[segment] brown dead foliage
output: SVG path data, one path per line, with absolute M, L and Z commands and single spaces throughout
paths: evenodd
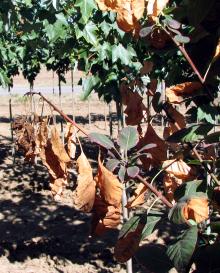
M 44 120 L 38 123 L 38 126 L 36 136 L 36 148 L 35 150 L 36 154 L 40 154 L 41 150 L 46 146 L 48 138 L 48 134 L 47 119 Z
M 137 207 L 141 205 L 145 202 L 145 195 L 148 190 L 148 189 L 145 185 L 140 183 L 135 191 L 133 196 L 129 199 L 127 204 L 126 205 L 127 208 L 133 208 Z
M 158 17 L 167 4 L 168 4 L 169 0 L 148 0 L 147 3 L 147 15 L 153 19 L 154 20 Z
M 12 128 L 15 132 L 16 136 L 16 141 L 17 149 L 23 151 L 25 158 L 26 161 L 30 161 L 33 162 L 35 157 L 35 132 L 34 127 L 31 123 L 27 121 L 26 117 L 21 116 L 16 118 L 13 123 Z
M 167 147 L 168 147 L 164 140 L 161 139 L 156 133 L 152 126 L 149 124 L 146 132 L 144 137 L 140 138 L 138 145 L 137 144 L 138 149 L 139 149 L 145 146 L 145 145 L 153 143 L 157 145 L 157 146 L 146 151 L 151 154 L 152 158 L 148 158 L 145 156 L 140 157 L 140 159 L 142 162 L 144 169 L 148 169 L 147 170 L 151 167 L 149 166 L 158 166 L 162 163 L 161 162 L 167 159 Z
M 164 175 L 163 180 L 164 189 L 166 198 L 172 203 L 174 202 L 174 193 L 177 188 L 183 183 L 183 180 L 181 179 L 179 179 L 172 175 L 167 173 L 167 174 Z
M 92 169 L 88 160 L 83 152 L 82 152 L 80 156 L 78 157 L 77 162 L 78 171 L 79 173 L 77 179 L 77 187 L 73 194 L 73 201 L 76 207 L 81 210 L 85 212 L 89 212 L 92 210 L 95 198 L 96 188 L 96 184 L 93 178 Z
M 66 127 L 65 136 L 66 150 L 70 158 L 73 159 L 75 158 L 76 150 L 76 133 L 77 133 L 76 129 L 71 123 L 67 123 Z
M 51 139 L 52 149 L 54 153 L 59 159 L 62 162 L 68 163 L 70 160 L 70 158 L 66 151 L 62 142 L 60 138 L 59 132 L 58 131 L 55 126 L 51 129 Z
M 134 126 L 140 124 L 143 118 L 147 111 L 147 109 L 143 103 L 143 98 L 136 92 L 132 92 L 129 88 L 129 87 L 126 83 L 122 83 L 121 86 L 120 90 L 122 99 L 122 103 L 126 106 L 124 113 L 126 114 L 125 120 L 127 125 L 131 125 Z
M 115 246 L 114 253 L 114 255 L 117 261 L 123 263 L 127 261 L 132 257 L 133 257 L 136 251 L 138 250 L 141 239 L 142 231 L 144 227 L 145 226 L 141 223 L 139 223 L 137 227 L 134 231 L 128 233 L 123 237 L 118 240 Z
M 98 163 L 99 164 L 98 169 L 98 173 L 95 178 L 96 184 L 100 192 L 96 194 L 95 202 L 93 208 L 92 229 L 92 233 L 96 235 L 101 235 L 105 230 L 109 228 L 113 229 L 117 227 L 120 222 L 121 207 L 122 191 L 122 185 L 114 174 L 104 167 L 104 166 L 101 162 L 100 157 Z
M 208 199 L 204 197 L 205 198 L 199 197 L 201 198 L 190 198 L 187 202 L 182 211 L 184 217 L 186 221 L 192 219 L 190 220 L 194 220 L 196 223 L 200 223 L 208 219 L 209 216 L 209 212 Z
M 202 87 L 202 84 L 199 82 L 194 81 L 196 82 L 186 82 L 173 86 L 166 88 L 166 95 L 169 102 L 172 103 L 178 104 L 182 103 L 185 98 L 187 98 L 192 95 Z
M 180 179 L 187 180 L 195 178 L 195 169 L 188 165 L 181 159 L 173 159 L 171 160 L 167 160 L 163 163 L 163 167 L 168 174 L 175 176 L 175 177 Z

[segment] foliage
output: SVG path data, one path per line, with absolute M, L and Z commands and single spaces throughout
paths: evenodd
M 79 69 L 85 72 L 86 78 L 82 81 L 85 99 L 94 90 L 108 102 L 113 99 L 126 107 L 125 111 L 127 127 L 123 128 L 116 141 L 96 133 L 89 135 L 90 139 L 102 147 L 98 162 L 98 169 L 95 178 L 81 147 L 81 156 L 77 159 L 78 173 L 78 183 L 74 198 L 75 206 L 87 212 L 93 210 L 92 234 L 100 235 L 107 229 L 117 227 L 120 221 L 122 190 L 125 186 L 131 197 L 126 205 L 129 210 L 137 209 L 143 205 L 141 214 L 138 212 L 123 225 L 115 250 L 116 258 L 121 262 L 125 262 L 135 254 L 142 239 L 151 234 L 162 221 L 178 225 L 180 233 L 168 247 L 166 253 L 179 272 L 189 272 L 192 262 L 198 263 L 198 257 L 202 257 L 203 250 L 218 247 L 219 197 L 219 161 L 215 151 L 219 140 L 219 132 L 212 132 L 213 129 L 218 130 L 219 106 L 216 101 L 219 91 L 219 2 L 214 0 L 208 1 L 158 1 L 96 1 L 92 0 L 82 1 L 42 1 L 19 0 L 4 2 L 0 8 L 1 21 L 0 28 L 2 35 L 0 45 L 3 50 L 0 59 L 1 64 L 0 77 L 2 84 L 8 84 L 12 76 L 21 70 L 32 85 L 42 63 L 58 73 L 60 80 L 64 79 L 64 73 L 76 63 Z M 61 143 L 56 131 L 49 137 L 43 120 L 33 124 L 39 129 L 33 138 L 33 125 L 27 125 L 27 121 L 22 121 L 19 126 L 15 126 L 18 136 L 18 144 L 23 149 L 28 160 L 38 154 L 49 171 L 51 178 L 51 189 L 54 197 L 60 197 L 68 179 L 68 165 L 71 160 Z M 166 126 L 162 139 L 157 133 L 152 124 L 155 116 L 150 109 L 151 104 L 157 115 L 165 118 Z M 146 106 L 142 97 L 147 94 L 149 104 Z M 167 208 L 156 206 L 160 200 Z M 163 195 L 157 190 L 162 187 Z M 142 120 L 148 125 L 143 127 Z M 195 124 L 186 125 L 188 121 Z

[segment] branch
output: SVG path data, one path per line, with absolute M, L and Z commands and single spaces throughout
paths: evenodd
M 89 134 L 80 126 L 70 118 L 62 111 L 51 102 L 43 95 L 39 92 L 29 92 L 24 95 L 25 96 L 29 96 L 38 95 L 45 101 L 57 112 L 67 121 L 74 125 L 78 130 L 82 132 L 85 136 L 89 137 Z M 173 206 L 166 198 L 162 193 L 157 190 L 154 186 L 147 182 L 144 178 L 139 175 L 137 177 L 140 181 L 142 183 L 154 193 L 168 208 L 172 208 Z M 97 144 L 101 146 L 101 145 L 97 143 Z

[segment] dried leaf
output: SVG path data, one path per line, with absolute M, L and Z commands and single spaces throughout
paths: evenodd
M 61 178 L 53 179 L 51 176 L 50 182 L 50 186 L 52 195 L 53 195 L 55 200 L 60 200 L 60 196 L 62 195 L 63 189 L 67 184 L 68 182 L 67 183 L 67 178 Z
M 124 82 L 121 86 L 120 90 L 123 104 L 127 106 L 124 112 L 126 115 L 126 116 L 125 120 L 127 125 L 131 125 L 134 126 L 140 124 L 140 123 L 144 116 L 147 110 L 147 109 L 143 103 L 143 98 L 136 92 L 132 92 L 129 88 Z
M 201 223 L 203 221 L 207 220 L 209 216 L 209 212 L 208 199 L 206 198 L 192 198 L 188 200 L 186 205 L 183 208 L 182 212 L 185 219 L 186 220 L 193 220 L 197 223 Z
M 92 226 L 92 234 L 101 236 L 106 230 L 107 229 L 115 229 L 120 224 L 121 212 L 121 205 L 117 207 L 107 204 L 100 196 L 96 195 L 95 201 L 93 209 Z
M 170 129 L 171 129 L 170 131 L 170 135 L 181 129 L 185 128 L 186 126 L 185 117 L 179 112 L 171 105 L 168 105 L 167 110 L 166 108 L 168 115 L 176 122 L 170 122 L 169 120 Z
M 22 116 L 21 116 L 17 118 L 16 118 L 12 125 L 12 129 L 15 130 L 16 136 L 16 142 L 18 149 L 24 152 L 25 158 L 26 161 L 30 161 L 33 162 L 35 157 L 35 131 L 33 126 L 31 123 L 27 122 L 26 117 Z
M 153 64 L 154 66 L 153 62 L 149 61 L 144 61 L 143 67 L 141 68 L 140 72 L 141 76 L 142 76 L 151 72 L 153 68 Z
M 98 166 L 98 173 L 96 178 L 97 180 L 97 184 L 100 189 L 100 192 L 103 199 L 107 204 L 112 205 L 116 207 L 119 207 L 121 203 L 122 195 L 122 185 L 114 174 L 107 169 L 101 162 L 100 158 L 99 157 Z
M 152 158 L 147 157 L 145 156 L 141 156 L 140 159 L 142 161 L 143 165 L 144 168 L 148 170 L 152 164 L 152 166 L 158 166 L 162 163 L 161 162 L 167 159 L 167 145 L 164 140 L 161 139 L 156 133 L 152 126 L 149 123 L 148 128 L 144 137 L 140 139 L 138 145 L 137 144 L 138 149 L 140 149 L 146 145 L 152 143 L 157 145 L 157 146 L 151 149 L 150 149 L 146 151 L 152 155 Z
M 48 135 L 48 133 L 47 120 L 42 120 L 44 121 L 39 122 L 36 136 L 36 147 L 35 152 L 36 154 L 40 154 L 41 150 L 47 145 Z
M 73 199 L 74 203 L 77 208 L 85 212 L 90 212 L 93 207 L 94 201 L 95 200 L 96 184 L 93 178 L 92 169 L 88 160 L 83 152 L 82 152 L 77 161 L 78 172 L 79 172 L 77 179 L 77 187 L 75 191 L 74 190 Z
M 220 38 L 218 41 L 218 45 L 217 45 L 213 59 L 213 61 L 216 61 L 220 56 Z
M 175 160 L 177 159 L 173 159 L 171 160 L 167 160 L 163 163 L 163 167 L 167 173 L 173 175 L 178 178 L 183 180 L 190 179 L 195 177 L 194 169 L 188 165 L 181 159 Z
M 127 204 L 126 205 L 127 208 L 134 208 L 141 205 L 145 202 L 145 194 L 147 191 L 148 190 L 146 186 L 145 185 L 140 183 L 135 191 L 133 196 L 129 199 Z
M 168 3 L 170 1 L 168 0 L 148 0 L 147 9 L 147 15 L 151 17 L 155 20 L 156 16 L 157 18 Z
M 68 155 L 60 138 L 60 136 L 58 130 L 54 126 L 51 130 L 51 139 L 52 149 L 54 153 L 59 159 L 61 161 L 67 163 L 70 161 L 70 157 Z
M 53 179 L 61 178 L 65 177 L 67 172 L 66 163 L 62 161 L 60 161 L 58 157 L 56 155 L 53 150 L 51 141 L 49 139 L 47 142 L 47 145 L 41 150 L 40 155 L 42 162 L 47 168 L 49 172 Z
M 121 2 L 117 0 L 96 0 L 96 4 L 97 3 L 100 10 L 105 11 L 116 11 L 118 8 L 118 2 Z
M 131 6 L 133 14 L 133 15 L 137 20 L 141 19 L 141 18 L 143 15 L 145 8 L 145 0 L 132 0 L 131 2 Z
M 179 179 L 172 175 L 167 173 L 168 174 L 165 174 L 163 178 L 163 183 L 166 197 L 172 204 L 174 200 L 174 193 L 178 186 L 182 184 L 183 181 L 180 179 Z
M 147 91 L 147 95 L 150 96 L 154 96 L 157 90 L 157 87 L 158 83 L 157 79 L 152 79 L 149 85 L 149 87 Z
M 184 98 L 185 98 L 190 95 L 192 95 L 202 87 L 201 83 L 199 82 L 187 82 L 166 88 L 166 95 L 170 103 L 174 103 L 178 104 L 182 102 Z
M 118 240 L 115 247 L 114 252 L 115 257 L 117 261 L 123 263 L 127 261 L 132 257 L 133 257 L 136 251 L 138 250 L 141 239 L 142 231 L 144 227 L 145 226 L 141 223 L 139 223 L 137 227 L 134 231 L 128 233 L 123 237 Z
M 145 1 L 143 0 L 128 0 L 130 1 L 123 0 L 119 0 L 121 1 L 117 1 L 120 3 L 117 10 L 117 21 L 119 28 L 126 32 L 129 32 L 138 28 L 139 24 L 138 25 L 138 20 L 143 16 L 145 5 Z
M 67 123 L 66 128 L 65 137 L 66 149 L 68 154 L 71 159 L 73 159 L 75 158 L 76 150 L 76 135 L 77 131 L 75 127 L 70 123 Z

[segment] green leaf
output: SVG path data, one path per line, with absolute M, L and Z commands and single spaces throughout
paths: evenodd
M 82 86 L 84 93 L 82 98 L 83 100 L 87 99 L 90 94 L 94 89 L 95 88 L 99 86 L 100 82 L 100 78 L 98 76 L 92 75 L 94 76 L 91 76 L 83 80 Z
M 174 36 L 174 40 L 179 43 L 182 44 L 189 43 L 190 42 L 190 38 L 185 36 L 183 36 L 179 34 L 178 34 Z
M 135 231 L 139 224 L 141 224 L 143 227 L 141 235 L 141 240 L 143 240 L 148 236 L 154 232 L 156 224 L 161 220 L 162 214 L 158 212 L 154 211 L 153 211 L 148 214 L 139 214 L 132 217 L 124 224 L 123 225 L 121 230 L 120 231 L 119 235 L 119 239 L 126 236 L 129 233 Z
M 114 45 L 112 48 L 112 62 L 114 63 L 118 61 L 119 60 L 121 60 L 121 63 L 125 65 L 129 65 L 129 64 L 131 61 L 132 53 L 131 53 L 126 49 L 125 48 L 122 44 L 118 44 L 120 45 Z
M 107 148 L 105 149 L 110 149 L 114 148 L 114 143 L 105 135 L 97 133 L 92 133 L 90 134 L 89 135 L 90 139 L 94 142 L 102 146 L 103 147 Z
M 133 166 L 128 168 L 127 167 L 127 172 L 128 176 L 133 178 L 137 176 L 140 170 L 139 167 L 135 166 Z
M 126 168 L 125 167 L 121 165 L 119 170 L 118 173 L 119 180 L 120 180 L 123 184 L 125 176 L 126 172 Z
M 190 142 L 197 141 L 203 139 L 207 134 L 213 127 L 213 125 L 211 124 L 205 124 L 203 125 L 194 125 L 187 128 L 182 129 L 173 134 L 169 137 L 167 139 L 168 142 L 178 143 L 179 142 Z
M 201 180 L 195 180 L 193 181 L 187 182 L 181 185 L 175 190 L 174 195 L 175 200 L 177 201 L 184 197 L 187 198 L 192 197 L 203 196 L 207 196 L 206 189 L 207 191 L 206 184 Z
M 120 164 L 120 161 L 117 159 L 109 159 L 106 164 L 107 169 L 111 171 L 112 173 L 114 171 L 116 167 Z
M 96 5 L 94 1 L 95 0 L 76 0 L 75 5 L 75 7 L 79 7 L 80 9 L 80 10 L 84 23 L 87 23 L 93 11 L 96 7 Z
M 122 129 L 122 130 L 119 135 L 118 141 L 120 148 L 126 152 L 130 149 L 134 147 L 135 147 L 138 142 L 139 138 L 138 137 L 138 133 L 136 128 L 129 126 L 127 127 Z
M 177 241 L 173 244 L 169 246 L 167 250 L 167 254 L 170 259 L 173 263 L 175 267 L 178 271 L 179 272 L 185 271 L 184 269 L 188 266 L 195 249 L 197 241 L 198 235 L 198 230 L 197 226 L 192 226 L 177 238 Z
M 176 224 L 182 224 L 186 223 L 186 222 L 183 215 L 182 211 L 184 206 L 185 206 L 186 202 L 186 199 L 182 199 L 178 201 L 173 207 L 173 208 L 170 209 L 168 216 L 169 220 Z
M 209 123 L 215 123 L 217 117 L 218 119 L 219 117 L 219 113 L 217 108 L 209 104 L 202 104 L 204 105 L 199 105 L 199 107 L 197 109 L 197 115 L 198 121 L 205 121 Z
M 95 46 L 99 45 L 98 44 L 98 38 L 97 33 L 98 29 L 96 25 L 93 22 L 89 21 L 85 26 L 83 32 L 84 36 L 83 36 L 86 41 L 91 44 Z

